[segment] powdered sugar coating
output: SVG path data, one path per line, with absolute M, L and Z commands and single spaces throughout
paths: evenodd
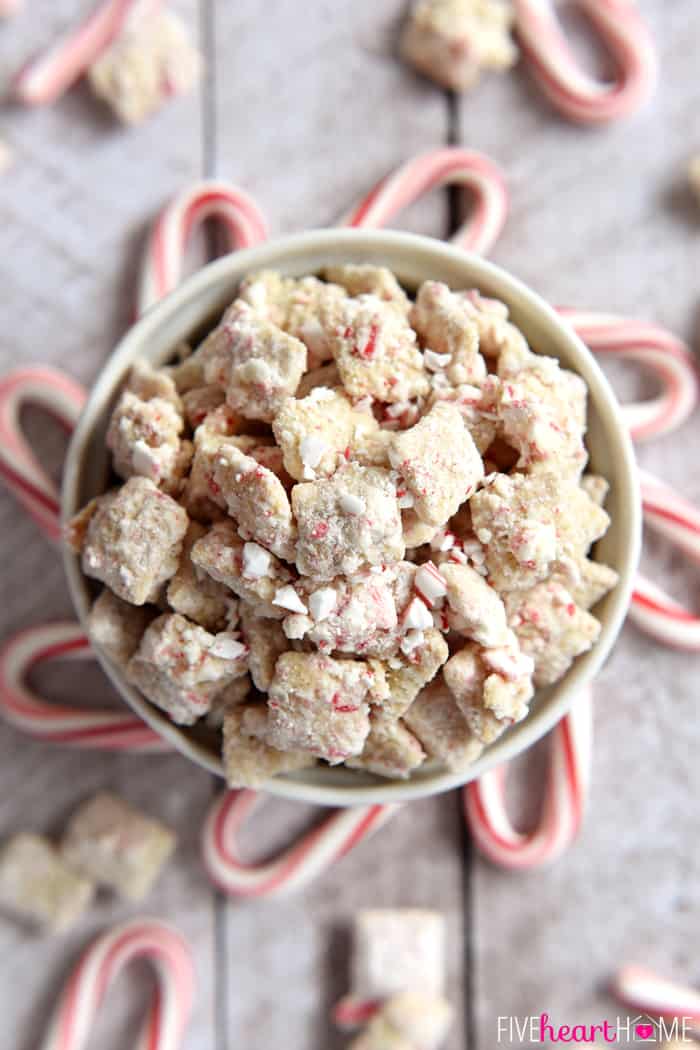
M 225 389 L 227 402 L 233 410 L 248 419 L 272 420 L 286 397 L 294 394 L 307 364 L 307 351 L 303 343 L 268 321 L 262 320 L 250 306 L 241 300 L 236 300 L 224 315 L 220 324 L 209 336 L 200 349 L 204 363 L 204 373 L 207 383 L 219 385 Z
M 554 683 L 567 671 L 575 657 L 591 648 L 600 633 L 600 622 L 584 609 L 579 607 L 570 591 L 561 582 L 551 579 L 526 591 L 513 593 L 506 598 L 510 624 L 518 638 L 522 651 L 534 659 L 535 669 L 533 679 L 536 685 L 543 686 Z
M 429 383 L 420 352 L 416 345 L 416 334 L 410 326 L 402 310 L 374 295 L 362 295 L 355 299 L 348 299 L 344 306 L 341 319 L 332 334 L 331 349 L 344 387 L 353 400 L 368 396 L 378 401 L 392 403 L 403 402 L 428 393 Z
M 213 478 L 228 509 L 229 514 L 237 521 L 239 534 L 245 539 L 255 539 L 264 547 L 280 557 L 290 561 L 294 559 L 296 530 L 288 497 L 280 480 L 273 472 L 230 443 L 220 446 L 214 462 Z
M 49 841 L 37 835 L 20 832 L 7 841 L 0 852 L 0 907 L 24 920 L 59 933 L 74 925 L 89 905 L 94 893 L 94 884 L 73 870 Z
M 197 522 L 191 521 L 184 540 L 178 570 L 168 584 L 166 595 L 170 608 L 210 631 L 216 633 L 235 623 L 237 616 L 237 604 L 226 587 L 193 563 L 191 555 L 194 545 L 206 535 L 207 529 Z
M 413 770 L 419 767 L 425 760 L 425 752 L 417 739 L 399 720 L 389 717 L 380 710 L 371 717 L 371 728 L 360 755 L 348 758 L 345 764 L 350 768 L 362 769 L 380 776 L 396 779 L 407 779 Z
M 61 855 L 71 868 L 99 885 L 108 886 L 130 901 L 141 901 L 150 891 L 175 847 L 175 835 L 161 823 L 141 813 L 122 799 L 104 791 L 85 801 L 72 815 L 61 839 Z
M 233 788 L 256 788 L 275 775 L 292 772 L 312 766 L 315 759 L 305 751 L 287 750 L 281 751 L 267 744 L 264 739 L 266 732 L 267 714 L 265 706 L 247 704 L 233 707 L 225 712 L 223 722 L 223 757 L 224 769 L 228 784 Z
M 284 615 L 284 611 L 272 605 L 275 595 L 279 588 L 287 585 L 292 578 L 291 573 L 280 560 L 270 554 L 269 569 L 265 575 L 246 575 L 244 563 L 244 542 L 239 536 L 234 523 L 227 521 L 222 521 L 211 527 L 193 546 L 191 556 L 194 565 L 213 579 L 224 585 L 232 591 L 258 615 L 279 619 Z
M 162 586 L 177 571 L 182 544 L 188 525 L 187 514 L 172 498 L 157 489 L 153 482 L 141 477 L 132 477 L 118 490 L 110 492 L 94 502 L 82 543 L 82 567 L 85 574 L 103 581 L 118 597 L 137 606 L 156 599 Z
M 227 755 L 236 755 L 232 783 L 253 784 L 304 761 L 343 762 L 376 775 L 404 779 L 428 757 L 460 773 L 512 722 L 525 716 L 535 681 L 553 681 L 594 638 L 598 623 L 586 612 L 617 582 L 614 571 L 590 558 L 590 546 L 607 528 L 605 479 L 581 474 L 585 464 L 586 388 L 579 378 L 531 349 L 503 303 L 431 280 L 421 285 L 414 304 L 392 272 L 370 262 L 332 268 L 320 276 L 291 277 L 267 270 L 244 280 L 222 319 L 196 350 L 175 348 L 175 363 L 160 370 L 138 361 L 128 379 L 110 430 L 117 467 L 125 476 L 144 469 L 158 480 L 132 475 L 125 485 L 91 502 L 69 524 L 66 538 L 85 558 L 86 571 L 109 584 L 93 613 L 95 635 L 151 700 L 187 726 L 201 718 L 215 731 L 233 710 L 226 732 Z M 538 621 L 533 597 L 547 607 Z
M 452 1021 L 453 1013 L 451 1006 L 442 996 L 421 990 L 416 986 L 420 990 L 408 990 L 390 997 L 371 1018 L 363 1031 L 350 1045 L 349 1050 L 439 1050 L 447 1036 Z
M 535 475 L 491 475 L 469 503 L 475 534 L 484 547 L 489 576 L 496 588 L 505 591 L 525 589 L 548 577 L 561 560 L 586 553 L 592 543 L 606 531 L 610 519 L 605 511 L 590 499 L 585 491 L 573 482 L 561 479 L 557 475 L 543 473 Z
M 444 917 L 440 913 L 425 909 L 397 909 L 367 909 L 357 913 L 354 924 L 351 976 L 351 994 L 356 998 L 366 1000 L 381 1000 L 411 989 L 419 989 L 428 994 L 441 994 L 446 982 L 446 930 Z
M 451 404 L 439 401 L 414 427 L 393 436 L 389 446 L 390 461 L 413 498 L 413 508 L 418 517 L 429 524 L 438 526 L 444 524 L 474 492 L 483 475 L 482 460 L 457 408 Z
M 300 573 L 327 580 L 339 575 L 351 575 L 366 566 L 394 562 L 403 558 L 404 550 L 401 521 L 394 481 L 387 470 L 348 463 L 340 467 L 332 478 L 296 485 L 292 491 L 292 506 L 298 529 L 296 564 Z M 359 503 L 351 505 L 348 497 L 354 498 Z M 362 510 L 352 509 L 361 504 Z
M 92 607 L 88 619 L 88 630 L 91 642 L 96 643 L 118 667 L 125 667 L 138 646 L 146 628 L 155 615 L 154 610 L 147 606 L 136 606 L 120 599 L 108 589 L 104 588 Z
M 370 730 L 369 713 L 369 699 L 374 687 L 374 671 L 366 662 L 334 659 L 318 654 L 288 652 L 279 657 L 268 693 L 269 722 L 264 738 L 267 743 L 281 750 L 300 749 L 334 764 L 361 752 Z
M 404 722 L 420 741 L 429 755 L 443 764 L 449 771 L 457 773 L 466 771 L 483 752 L 483 744 L 472 732 L 450 691 L 439 677 L 421 691 L 404 715 Z
M 178 16 L 169 11 L 152 13 L 126 24 L 124 28 L 89 68 L 88 79 L 95 94 L 107 103 L 121 121 L 126 124 L 138 124 L 156 112 L 168 99 L 191 90 L 199 76 L 201 61 L 199 54 L 190 42 L 185 25 Z
M 515 63 L 518 53 L 511 36 L 513 17 L 511 7 L 500 0 L 420 0 L 415 5 L 401 36 L 400 48 L 402 57 L 419 71 L 447 89 L 462 92 L 474 87 L 483 70 L 504 71 Z

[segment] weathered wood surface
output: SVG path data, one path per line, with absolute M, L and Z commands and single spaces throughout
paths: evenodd
M 455 796 L 416 803 L 306 893 L 275 903 L 223 903 L 200 874 L 197 840 L 213 781 L 178 757 L 80 756 L 29 741 L 4 726 L 0 731 L 0 836 L 26 826 L 55 833 L 74 804 L 96 787 L 112 787 L 170 822 L 181 835 L 178 857 L 147 907 L 176 924 L 193 943 L 201 985 L 187 1050 L 331 1049 L 344 1045 L 327 1024 L 329 1005 L 346 989 L 348 921 L 360 905 L 432 905 L 444 909 L 449 920 L 451 991 L 459 1016 L 448 1050 L 494 1044 L 497 1015 L 549 1012 L 563 1022 L 599 1020 L 616 1013 L 601 984 L 617 960 L 638 958 L 684 978 L 697 978 L 690 947 L 698 931 L 697 728 L 693 658 L 663 651 L 628 627 L 598 687 L 595 776 L 589 819 L 577 847 L 549 872 L 514 877 L 467 858 Z M 392 51 L 403 2 L 304 5 L 269 3 L 182 0 L 179 5 L 207 47 L 208 74 L 197 94 L 172 106 L 141 130 L 119 131 L 81 88 L 47 112 L 2 111 L 0 134 L 13 145 L 19 163 L 0 185 L 0 368 L 37 360 L 57 365 L 89 383 L 132 314 L 134 271 L 146 222 L 169 193 L 204 171 L 231 178 L 257 197 L 275 233 L 330 224 L 386 170 L 416 151 L 447 141 L 450 114 L 445 96 L 398 65 Z M 649 317 L 694 338 L 698 217 L 682 181 L 699 99 L 695 57 L 700 14 L 692 0 L 648 0 L 645 7 L 661 47 L 663 78 L 657 99 L 645 113 L 607 130 L 585 131 L 561 123 L 540 99 L 524 73 L 487 81 L 459 106 L 455 131 L 464 144 L 489 152 L 507 171 L 512 192 L 512 219 L 493 257 L 554 301 Z M 1 1050 L 34 1048 L 68 963 L 91 933 L 130 912 L 106 898 L 73 935 L 45 942 L 4 921 L 0 926 Z M 6 495 L 0 492 L 4 591 L 0 633 L 70 613 L 58 559 Z M 0 27 L 0 79 L 86 4 L 35 0 L 31 14 Z M 640 449 L 640 460 L 700 500 L 700 475 L 692 454 L 700 432 L 696 420 L 682 434 Z M 106 1006 L 94 1044 L 109 1050 L 129 1045 L 127 1034 L 146 998 L 140 973 L 133 971 Z M 244 838 L 258 856 L 318 816 L 307 808 L 271 802 Z M 648 544 L 649 573 L 692 601 L 697 581 L 665 546 Z M 90 700 L 106 695 L 102 680 L 73 665 L 52 680 L 55 694 Z M 405 215 L 405 226 L 441 236 L 447 227 L 446 201 L 437 194 Z M 537 754 L 524 761 L 514 794 L 531 799 L 538 780 Z M 47 464 L 59 469 L 54 440 L 44 420 L 32 419 Z M 614 377 L 631 394 L 637 379 L 623 373 Z M 580 38 L 588 61 L 599 61 L 584 33 Z

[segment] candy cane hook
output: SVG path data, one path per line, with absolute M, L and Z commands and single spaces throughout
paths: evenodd
M 337 810 L 293 845 L 271 860 L 263 863 L 245 863 L 240 856 L 237 837 L 259 799 L 258 793 L 250 790 L 232 790 L 221 796 L 210 810 L 205 824 L 202 843 L 204 864 L 212 880 L 225 892 L 233 896 L 250 897 L 282 896 L 300 890 L 319 876 L 387 822 L 399 810 L 397 805 L 370 805 Z
M 155 972 L 157 986 L 138 1040 L 130 1044 L 137 1050 L 178 1050 L 189 1021 L 193 1001 L 195 982 L 193 963 L 190 950 L 185 940 L 177 931 L 156 919 L 141 919 L 122 924 L 98 937 L 85 951 L 64 987 L 40 1050 L 82 1050 L 86 1046 L 106 993 L 118 974 L 135 959 L 144 958 L 150 962 Z
M 506 808 L 504 788 L 507 766 L 499 766 L 465 786 L 463 796 L 465 817 L 476 845 L 494 863 L 509 869 L 528 869 L 545 865 L 559 857 L 576 837 L 583 817 L 589 781 L 592 731 L 592 699 L 588 687 L 576 700 L 570 713 L 555 728 L 549 736 L 549 766 L 543 806 L 538 825 L 533 831 L 525 833 L 514 829 Z
M 41 406 L 69 429 L 73 429 L 86 398 L 85 390 L 66 375 L 47 367 L 37 366 L 15 370 L 0 379 L 0 475 L 10 490 L 51 540 L 58 541 L 61 536 L 59 497 L 56 486 L 36 458 L 23 434 L 20 423 L 20 414 L 23 407 L 30 404 Z
M 235 186 L 219 180 L 206 180 L 195 184 L 178 194 L 161 212 L 152 228 L 145 251 L 139 286 L 137 308 L 139 316 L 174 289 L 180 283 L 187 246 L 192 233 L 208 219 L 215 219 L 225 233 L 230 250 L 251 247 L 267 239 L 268 232 L 265 218 L 252 198 Z
M 358 228 L 378 228 L 386 225 L 407 206 L 432 190 L 446 185 L 462 185 L 471 192 L 475 199 L 475 205 L 469 220 L 452 236 L 452 241 L 467 250 L 483 254 L 487 253 L 498 238 L 503 228 L 508 213 L 508 195 L 503 174 L 491 159 L 474 151 L 452 147 L 430 151 L 414 157 L 383 179 L 347 214 L 340 224 Z
M 162 0 L 105 0 L 78 26 L 65 32 L 48 48 L 29 60 L 14 78 L 13 91 L 15 99 L 23 105 L 32 106 L 48 105 L 60 98 L 93 64 L 130 22 L 158 11 L 162 5 Z
M 582 340 L 594 353 L 604 356 L 608 355 L 636 362 L 653 373 L 662 385 L 662 393 L 655 398 L 622 406 L 622 412 L 633 439 L 638 442 L 665 434 L 676 429 L 686 421 L 697 405 L 699 394 L 698 365 L 695 357 L 683 341 L 659 326 L 613 315 L 560 307 L 557 312 L 571 325 Z
M 657 78 L 657 59 L 653 40 L 634 3 L 630 0 L 578 0 L 578 5 L 592 22 L 616 63 L 617 71 L 613 83 L 601 83 L 583 71 L 577 62 L 562 31 L 551 0 L 515 0 L 516 28 L 522 52 L 538 84 L 555 108 L 568 119 L 583 124 L 603 124 L 628 115 L 638 109 L 653 92 Z
M 0 715 L 14 727 L 38 739 L 83 748 L 149 752 L 170 750 L 165 741 L 135 716 L 117 711 L 81 709 L 47 702 L 34 693 L 26 683 L 30 670 L 50 660 L 62 658 L 91 659 L 90 642 L 77 623 L 54 623 L 22 631 L 7 640 L 0 650 Z

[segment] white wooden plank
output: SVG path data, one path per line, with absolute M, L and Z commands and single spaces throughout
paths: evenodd
M 577 846 L 550 870 L 526 875 L 500 873 L 484 863 L 477 867 L 475 905 L 479 1044 L 486 1046 L 496 1041 L 498 1015 L 550 1012 L 563 1023 L 591 1022 L 615 1016 L 616 1010 L 603 984 L 617 964 L 634 959 L 689 981 L 695 977 L 686 944 L 697 923 L 697 852 L 690 828 L 700 775 L 695 756 L 700 741 L 693 688 L 695 658 L 663 650 L 628 625 L 597 687 L 594 783 L 587 824 Z M 463 139 L 491 153 L 504 165 L 512 190 L 512 218 L 492 257 L 553 301 L 651 319 L 667 325 L 692 342 L 695 337 L 697 212 L 683 181 L 686 159 L 699 144 L 692 138 L 698 101 L 693 45 L 700 28 L 700 13 L 693 4 L 651 0 L 643 6 L 661 50 L 662 79 L 656 98 L 644 112 L 604 130 L 578 129 L 561 122 L 537 97 L 523 75 L 488 82 L 462 106 Z M 697 415 L 681 432 L 639 448 L 639 460 L 697 501 L 700 497 L 700 473 L 688 451 L 700 441 L 700 424 Z M 646 540 L 645 570 L 692 605 L 697 596 L 696 577 L 666 545 Z M 650 387 L 616 368 L 610 372 L 626 397 Z
M 135 271 L 145 226 L 169 194 L 200 173 L 201 154 L 200 93 L 174 103 L 142 128 L 127 131 L 119 127 L 82 86 L 47 111 L 5 110 L 1 130 L 15 152 L 16 164 L 3 178 L 0 194 L 0 299 L 4 321 L 0 344 L 0 369 L 33 362 L 50 363 L 89 383 L 132 315 Z M 187 1046 L 193 1049 L 214 1046 L 213 1006 L 214 968 L 213 893 L 199 866 L 198 834 L 211 793 L 211 779 L 177 756 L 121 756 L 74 751 L 35 743 L 5 726 L 0 727 L 0 837 L 26 827 L 56 835 L 72 808 L 95 789 L 109 788 L 169 823 L 179 835 L 178 853 L 143 908 L 127 908 L 106 894 L 74 932 L 56 939 L 39 938 L 4 918 L 0 923 L 0 953 L 5 961 L 0 997 L 4 1020 L 0 1041 L 3 1048 L 36 1046 L 52 1002 L 80 949 L 97 932 L 130 915 L 150 913 L 171 921 L 193 945 L 200 986 Z M 58 557 L 4 491 L 0 491 L 0 526 L 3 536 L 3 581 L 2 634 L 70 612 Z M 0 68 L 5 78 L 35 48 L 51 39 L 90 3 L 38 1 L 0 30 Z M 151 986 L 138 966 L 120 981 L 101 1014 L 96 1040 L 106 1050 L 129 1045 Z M 74 663 L 72 671 L 45 671 L 41 681 L 57 697 L 72 703 L 100 704 L 108 700 L 108 688 L 99 674 Z M 31 430 L 40 440 L 40 457 L 51 469 L 59 466 L 55 433 L 46 420 L 34 418 Z M 177 4 L 195 34 L 198 30 L 197 0 Z

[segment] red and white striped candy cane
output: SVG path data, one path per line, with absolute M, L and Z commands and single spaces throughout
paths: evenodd
M 657 80 L 657 58 L 653 40 L 633 0 L 577 0 L 578 7 L 589 17 L 616 63 L 617 71 L 613 83 L 601 83 L 582 70 L 568 44 L 557 17 L 551 0 L 515 0 L 516 28 L 522 53 L 540 87 L 556 109 L 567 118 L 580 124 L 603 124 L 628 115 L 638 109 L 652 94 Z
M 83 709 L 47 702 L 29 688 L 27 681 L 30 671 L 43 663 L 57 659 L 93 659 L 88 638 L 77 623 L 60 622 L 23 630 L 10 638 L 0 649 L 0 711 L 7 723 L 37 739 L 84 748 L 149 752 L 170 750 L 168 744 L 137 717 L 123 711 Z
M 129 1044 L 136 1050 L 179 1050 L 190 1018 L 195 988 L 195 977 L 192 956 L 186 941 L 176 930 L 156 919 L 140 919 L 121 924 L 98 937 L 86 950 L 66 983 L 41 1046 L 41 1050 L 83 1050 L 87 1045 L 107 991 L 124 968 L 136 959 L 147 959 L 154 969 L 157 983 L 145 1021 L 137 1039 Z
M 293 845 L 271 860 L 261 863 L 247 863 L 241 859 L 237 837 L 258 802 L 265 798 L 253 790 L 231 790 L 220 797 L 209 812 L 203 832 L 202 847 L 205 866 L 212 880 L 227 894 L 244 897 L 262 897 L 281 896 L 300 890 L 328 869 L 387 822 L 399 810 L 397 805 L 368 805 L 336 810 Z
M 611 991 L 614 997 L 632 1009 L 647 1014 L 652 1018 L 686 1018 L 694 1034 L 700 1034 L 700 994 L 696 989 L 682 985 L 664 978 L 645 968 L 629 965 L 620 969 L 611 982 Z
M 244 192 L 233 185 L 219 180 L 206 180 L 197 183 L 184 190 L 171 200 L 160 213 L 150 233 L 144 256 L 139 284 L 137 308 L 139 316 L 174 289 L 181 281 L 188 242 L 194 230 L 208 219 L 215 219 L 226 235 L 230 250 L 251 247 L 266 240 L 268 236 L 266 221 L 255 202 Z
M 452 237 L 452 241 L 467 250 L 483 254 L 487 253 L 496 241 L 502 230 L 508 213 L 509 200 L 504 176 L 495 163 L 483 154 L 455 147 L 447 147 L 426 152 L 411 159 L 379 182 L 341 221 L 341 225 L 359 228 L 379 228 L 385 226 L 406 207 L 433 189 L 449 185 L 461 185 L 470 190 L 475 199 L 475 206 L 468 220 Z
M 558 311 L 571 325 L 582 340 L 594 353 L 604 356 L 608 355 L 635 362 L 654 374 L 663 386 L 662 394 L 645 401 L 622 406 L 623 416 L 633 439 L 638 442 L 665 434 L 679 427 L 690 415 L 698 403 L 699 389 L 697 361 L 687 345 L 673 334 L 654 324 L 607 314 L 560 307 Z
M 538 824 L 533 831 L 525 833 L 515 829 L 507 812 L 505 800 L 505 780 L 508 766 L 499 766 L 465 786 L 463 796 L 465 817 L 476 845 L 494 864 L 511 869 L 528 869 L 550 863 L 562 854 L 575 838 L 582 821 L 589 785 L 592 736 L 592 697 L 588 687 L 577 698 L 570 712 L 549 735 L 548 774 L 542 811 Z
M 629 614 L 630 620 L 642 631 L 669 647 L 690 652 L 700 652 L 700 618 L 671 597 L 660 587 L 638 573 Z M 700 511 L 663 482 L 644 471 L 640 471 L 644 520 L 648 527 L 665 537 L 696 563 L 700 563 Z
M 53 481 L 41 466 L 23 434 L 20 423 L 20 411 L 29 404 L 42 407 L 71 431 L 82 409 L 86 396 L 84 389 L 68 376 L 48 367 L 36 366 L 15 370 L 0 379 L 0 476 L 7 486 L 50 539 L 58 541 L 61 535 L 58 491 Z
M 52 45 L 29 60 L 13 79 L 14 98 L 26 106 L 35 106 L 51 104 L 64 94 L 89 68 L 124 29 L 130 21 L 139 19 L 159 10 L 163 0 L 104 0 L 82 23 L 61 35 Z

